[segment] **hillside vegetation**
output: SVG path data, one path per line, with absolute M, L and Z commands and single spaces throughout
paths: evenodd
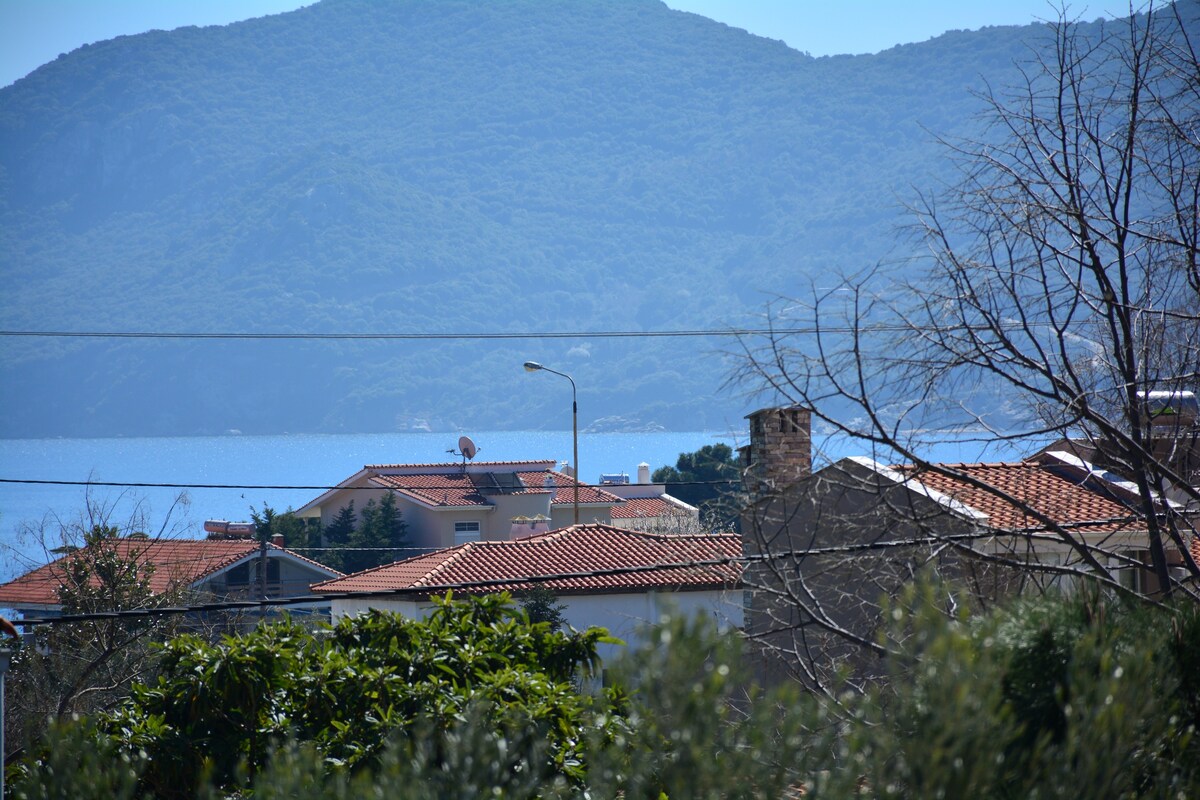
M 0 92 L 0 326 L 5 330 L 425 333 L 647 331 L 757 325 L 763 303 L 831 275 L 903 256 L 903 201 L 951 175 L 948 153 L 934 138 L 975 135 L 976 89 L 1006 82 L 1044 32 L 1039 26 L 959 32 L 870 56 L 817 58 L 650 0 L 457 2 L 324 0 L 299 11 L 225 26 L 122 37 L 68 53 Z M 737 427 L 747 400 L 722 389 L 731 339 L 342 341 L 6 340 L 0 353 L 0 436 L 382 431 L 427 424 L 436 428 L 513 429 L 568 426 L 566 385 L 520 369 L 531 358 L 572 373 L 580 387 L 581 424 L 621 416 L 620 424 L 688 429 Z

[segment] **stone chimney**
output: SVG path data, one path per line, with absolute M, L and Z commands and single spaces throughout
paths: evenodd
M 760 495 L 781 489 L 811 475 L 811 411 L 798 406 L 760 409 L 745 417 L 750 421 L 750 444 L 739 449 L 745 471 L 745 486 L 752 495 Z

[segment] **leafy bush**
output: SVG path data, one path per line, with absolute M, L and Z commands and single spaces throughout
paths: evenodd
M 596 645 L 607 638 L 602 629 L 557 634 L 544 624 L 532 624 L 503 594 L 461 601 L 441 598 L 427 620 L 415 621 L 378 611 L 347 619 L 318 635 L 290 621 L 265 625 L 246 635 L 228 636 L 214 644 L 194 636 L 182 636 L 166 644 L 158 682 L 136 688 L 128 703 L 101 723 L 104 730 L 130 752 L 144 751 L 149 757 L 143 785 L 158 797 L 189 797 L 205 777 L 228 788 L 259 773 L 279 746 L 291 740 L 313 748 L 328 771 L 345 772 L 378 765 L 388 742 L 419 732 L 434 749 L 420 757 L 434 760 L 443 752 L 439 740 L 475 714 L 485 715 L 489 729 L 539 731 L 545 736 L 545 767 L 569 780 L 581 779 L 581 727 L 589 723 L 590 697 L 576 690 L 576 679 L 596 667 Z
M 33 764 L 14 771 L 14 797 L 130 797 L 136 776 L 154 797 L 185 797 L 202 784 L 258 798 L 511 798 L 610 797 L 711 798 L 820 797 L 1126 797 L 1200 797 L 1200 745 L 1196 744 L 1199 608 L 1126 605 L 1088 589 L 1074 596 L 1024 600 L 975 618 L 944 613 L 944 592 L 925 586 L 895 604 L 886 634 L 907 646 L 890 664 L 888 684 L 831 698 L 802 693 L 794 685 L 763 692 L 750 686 L 741 659 L 741 642 L 702 619 L 664 619 L 641 648 L 608 665 L 604 701 L 570 682 L 579 667 L 595 666 L 594 645 L 601 633 L 550 634 L 545 625 L 531 625 L 503 599 L 443 603 L 431 619 L 417 624 L 379 613 L 343 622 L 322 639 L 281 624 L 214 646 L 183 639 L 171 644 L 174 663 L 157 687 L 140 690 L 121 714 L 105 721 L 103 735 L 84 725 L 55 729 Z M 82 778 L 76 781 L 68 766 L 77 760 Z M 40 774 L 52 789 L 37 789 Z

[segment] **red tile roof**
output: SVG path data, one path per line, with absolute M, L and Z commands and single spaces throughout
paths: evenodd
M 371 477 L 372 483 L 395 490 L 399 494 L 411 497 L 431 505 L 444 506 L 488 505 L 486 498 L 478 493 L 474 485 L 464 473 L 446 474 L 381 475 Z
M 463 465 L 458 462 L 440 462 L 438 463 L 408 463 L 374 464 L 364 465 L 364 469 L 369 470 L 404 469 L 417 468 L 459 468 Z M 524 460 L 487 462 L 483 461 L 477 462 L 473 461 L 469 464 L 474 468 L 483 467 L 522 467 L 534 465 L 544 465 L 556 463 L 554 459 L 543 459 L 539 460 Z
M 956 471 L 998 490 L 1015 499 L 1015 503 L 985 489 L 974 486 L 963 479 L 932 472 L 917 473 L 911 466 L 892 468 L 918 480 L 924 485 L 988 515 L 988 526 L 1007 530 L 1044 527 L 1040 520 L 1025 510 L 1027 506 L 1062 526 L 1096 532 L 1138 530 L 1144 527 L 1134 512 L 1123 504 L 1035 462 L 1015 462 L 1011 463 L 945 464 L 938 466 Z
M 121 559 L 134 559 L 142 563 L 153 564 L 155 568 L 150 578 L 150 589 L 155 594 L 190 585 L 258 550 L 258 541 L 239 539 L 213 540 L 164 540 L 127 538 L 112 541 L 110 545 Z M 0 603 L 50 605 L 59 605 L 58 589 L 62 585 L 71 558 L 85 554 L 86 549 L 58 559 L 0 586 Z
M 314 592 L 372 591 L 426 588 L 487 581 L 505 581 L 504 586 L 478 587 L 472 591 L 521 591 L 539 584 L 557 593 L 570 594 L 641 592 L 654 589 L 685 590 L 733 588 L 741 585 L 742 540 L 736 535 L 654 535 L 601 524 L 583 524 L 516 541 L 473 542 L 314 585 Z M 520 578 L 564 574 L 569 576 L 533 584 Z M 669 566 L 716 560 L 723 563 L 704 566 Z
M 686 515 L 690 513 L 678 505 L 660 497 L 650 498 L 629 498 L 620 506 L 614 506 L 611 513 L 612 519 L 630 519 L 652 517 L 661 517 L 671 515 Z
M 389 475 L 377 475 L 370 477 L 373 483 L 434 506 L 485 506 L 491 504 L 487 496 L 480 493 L 471 479 L 471 474 L 481 475 L 477 472 L 471 473 L 454 472 Z M 555 493 L 552 504 L 574 504 L 574 480 L 563 473 L 551 470 L 534 471 L 515 472 L 524 488 L 513 492 L 517 494 L 541 493 L 546 491 L 544 484 L 547 476 L 553 476 L 555 484 Z M 619 497 L 581 483 L 579 487 L 579 503 L 616 504 L 622 502 Z
M 576 481 L 566 474 L 553 470 L 548 471 L 522 472 L 517 473 L 526 487 L 542 489 L 547 475 L 553 476 L 556 487 L 556 491 L 551 503 L 560 504 L 572 504 L 574 500 L 574 488 Z M 594 487 L 579 482 L 579 503 L 586 503 L 614 504 L 622 502 L 620 497 Z

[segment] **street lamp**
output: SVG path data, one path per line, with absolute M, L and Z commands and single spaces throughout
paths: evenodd
M 572 377 L 566 373 L 560 372 L 533 361 L 524 362 L 524 367 L 528 372 L 546 371 L 563 377 L 570 381 L 572 388 L 573 440 L 574 498 L 574 524 L 578 525 L 580 521 L 579 516 L 579 484 L 581 476 L 579 469 L 578 456 L 577 397 L 576 386 Z

